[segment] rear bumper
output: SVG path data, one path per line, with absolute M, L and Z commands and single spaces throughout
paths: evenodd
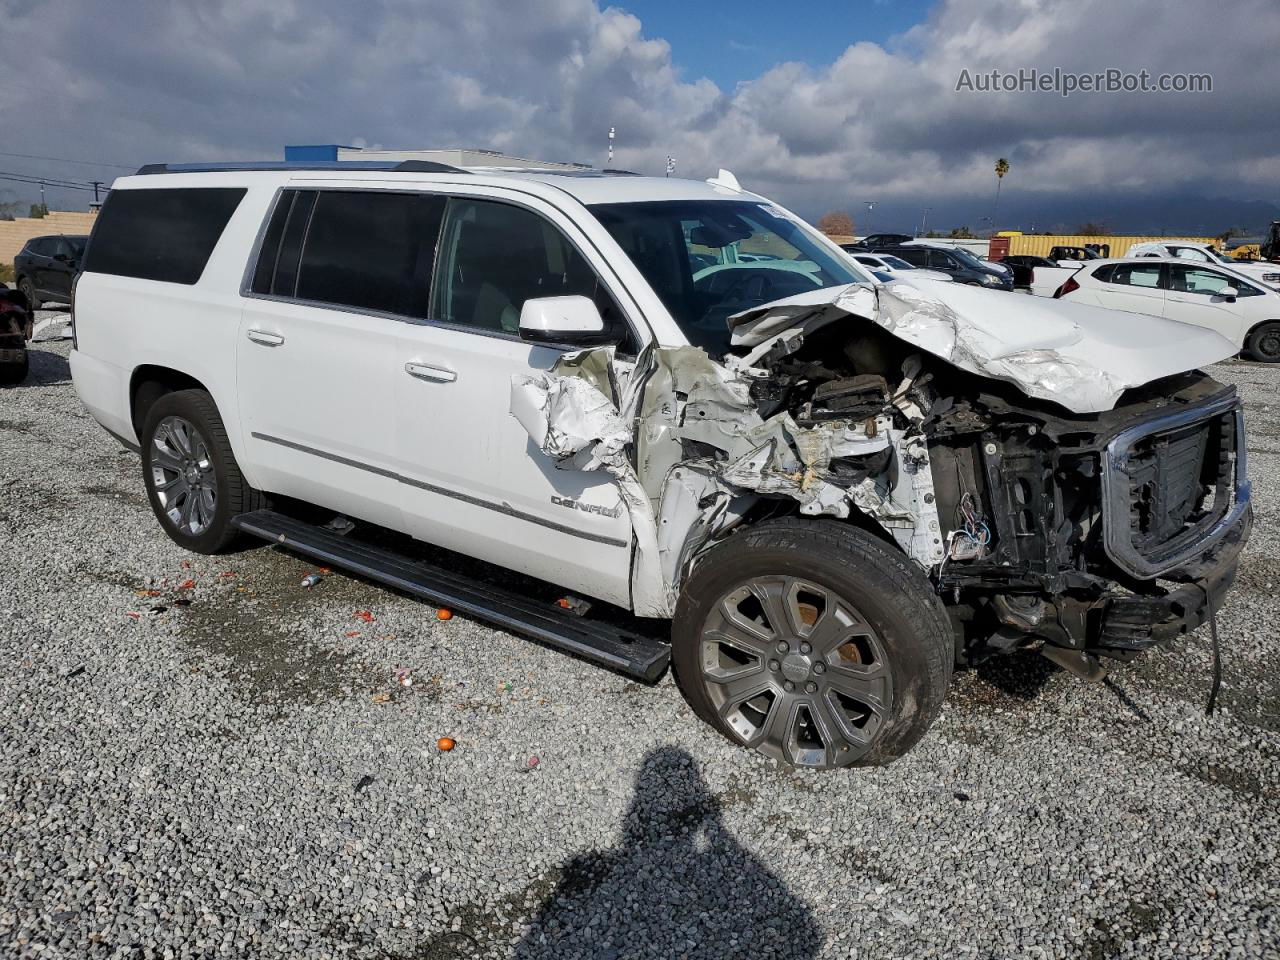
M 73 349 L 70 354 L 70 364 L 73 382 L 78 395 L 88 411 L 106 430 L 119 438 L 135 439 L 134 427 L 130 420 L 128 405 L 128 386 L 125 372 L 111 364 L 87 355 L 82 351 Z
M 1176 586 L 1161 595 L 1114 597 L 1103 602 L 1099 634 L 1089 645 L 1109 649 L 1132 651 L 1144 650 L 1191 632 L 1209 619 L 1210 602 L 1214 609 L 1219 609 L 1235 579 L 1239 558 L 1252 528 L 1252 509 L 1246 508 L 1235 524 L 1221 537 L 1199 567 L 1198 578 Z

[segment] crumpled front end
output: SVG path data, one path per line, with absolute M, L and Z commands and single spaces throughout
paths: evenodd
M 965 319 L 966 295 L 949 304 L 919 283 L 822 289 L 731 317 L 733 350 L 719 363 L 695 347 L 647 348 L 632 362 L 604 347 L 565 355 L 545 374 L 513 380 L 511 410 L 540 449 L 564 469 L 606 470 L 614 477 L 637 531 L 633 602 L 640 615 L 670 616 L 684 577 L 705 548 L 751 518 L 785 512 L 850 520 L 879 531 L 927 574 L 970 634 L 970 654 L 1035 643 L 1082 651 L 1110 644 L 1146 610 L 1155 619 L 1193 629 L 1206 603 L 1158 586 L 1160 578 L 1224 589 L 1250 520 L 1242 430 L 1234 391 L 1184 368 L 1171 356 L 1129 356 L 1124 338 L 1089 329 L 1091 315 L 1051 313 L 1053 323 L 1013 325 L 1001 316 Z M 1166 327 L 1203 363 L 1226 354 L 1217 335 Z M 1003 310 L 1012 298 L 974 290 Z

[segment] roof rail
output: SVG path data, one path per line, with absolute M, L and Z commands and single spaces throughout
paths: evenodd
M 164 163 L 146 164 L 138 169 L 137 175 L 177 173 L 240 171 L 313 171 L 336 170 L 368 170 L 390 172 L 449 173 L 471 173 L 467 169 L 431 161 L 419 160 L 400 161 L 308 161 L 304 162 L 284 161 L 206 163 Z

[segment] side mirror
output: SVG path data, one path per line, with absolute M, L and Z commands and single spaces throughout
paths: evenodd
M 1217 296 L 1221 297 L 1230 301 L 1235 300 L 1239 295 L 1239 290 L 1233 286 L 1225 286 L 1218 291 Z
M 610 342 L 611 338 L 606 332 L 602 318 L 594 302 L 585 296 L 576 295 L 530 299 L 525 301 L 520 314 L 519 329 L 521 338 L 527 342 L 575 345 L 598 345 Z
M 70 258 L 65 254 L 59 253 L 54 255 L 52 259 L 56 261 L 66 263 Z

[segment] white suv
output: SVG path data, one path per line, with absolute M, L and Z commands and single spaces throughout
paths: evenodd
M 115 184 L 96 226 L 74 297 L 73 380 L 91 415 L 141 456 L 143 481 L 164 532 L 192 551 L 217 552 L 243 533 L 261 537 L 651 681 L 670 664 L 695 712 L 732 739 L 785 762 L 822 767 L 885 763 L 912 747 L 939 713 L 953 665 L 1016 649 L 1037 650 L 1082 677 L 1199 625 L 1228 588 L 1251 522 L 1239 398 L 1193 368 L 1228 356 L 1235 347 L 1210 331 L 1149 317 L 1118 326 L 1109 311 L 929 281 L 879 283 L 802 220 L 721 175 L 707 183 L 600 173 L 474 170 L 415 164 L 146 169 Z M 382 527 L 557 585 L 521 590 L 418 562 L 407 537 L 392 549 Z M 673 619 L 669 641 L 599 602 L 645 617 Z

